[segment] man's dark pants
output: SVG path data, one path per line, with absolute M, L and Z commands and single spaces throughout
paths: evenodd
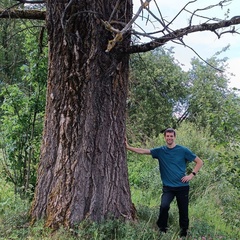
M 163 186 L 163 191 L 161 199 L 160 211 L 159 216 L 157 223 L 158 227 L 159 227 L 160 231 L 166 232 L 167 230 L 167 226 L 169 214 L 168 214 L 170 207 L 171 202 L 173 201 L 174 197 L 176 197 L 176 199 L 179 211 L 179 224 L 182 232 L 186 232 L 188 228 L 189 224 L 188 212 L 189 194 L 189 186 L 179 187 L 171 187 Z

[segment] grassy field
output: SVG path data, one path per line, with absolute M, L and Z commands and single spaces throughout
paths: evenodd
M 125 223 L 118 221 L 109 221 L 99 224 L 88 222 L 83 222 L 74 229 L 63 229 L 53 232 L 49 229 L 44 228 L 42 221 L 38 222 L 33 226 L 29 226 L 29 215 L 30 203 L 26 200 L 22 200 L 13 194 L 13 186 L 0 179 L 0 208 L 0 240 L 15 239 L 22 239 L 35 240 L 52 239 L 61 240 L 90 239 L 103 240 L 107 239 L 118 240 L 128 239 L 145 240 L 163 239 L 167 240 L 174 239 L 178 239 L 178 216 L 177 207 L 175 202 L 171 205 L 169 222 L 170 228 L 168 233 L 161 237 L 155 224 L 159 209 L 158 205 L 154 203 L 157 199 L 151 201 L 151 206 L 142 204 L 145 200 L 143 195 L 142 203 L 140 197 L 139 190 L 132 189 L 133 199 L 138 199 L 136 205 L 138 213 L 138 221 L 133 223 Z M 239 230 L 236 223 L 239 219 L 238 213 L 232 214 L 236 219 L 228 220 L 223 217 L 226 210 L 227 206 L 222 205 L 223 203 L 218 194 L 224 191 L 229 194 L 231 193 L 229 189 L 221 189 L 221 186 L 214 185 L 206 188 L 204 194 L 194 199 L 190 205 L 190 226 L 188 239 L 217 239 L 236 240 L 240 239 Z M 151 196 L 150 191 L 148 196 Z

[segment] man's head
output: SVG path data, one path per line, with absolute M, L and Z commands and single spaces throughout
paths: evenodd
M 169 128 L 164 131 L 164 136 L 166 143 L 169 148 L 172 148 L 176 146 L 175 141 L 176 137 L 176 133 L 174 129 L 173 128 Z
M 172 128 L 168 128 L 164 131 L 164 135 L 165 137 L 167 133 L 173 133 L 175 138 L 176 136 L 176 131 Z

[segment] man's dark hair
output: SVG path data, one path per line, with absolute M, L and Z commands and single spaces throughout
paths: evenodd
M 172 128 L 167 128 L 164 132 L 164 136 L 166 136 L 166 133 L 174 133 L 174 136 L 176 136 L 176 131 Z

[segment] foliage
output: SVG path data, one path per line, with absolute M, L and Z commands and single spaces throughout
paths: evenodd
M 22 200 L 19 196 L 14 193 L 14 188 L 13 184 L 7 182 L 1 178 L 0 179 L 0 239 L 24 239 L 24 237 L 27 231 L 25 225 L 28 221 L 28 216 L 29 204 L 27 200 Z
M 1 131 L 2 132 L 1 139 L 1 146 L 4 150 L 4 153 L 2 163 L 8 180 L 14 183 L 17 192 L 27 192 L 35 185 L 36 179 L 35 173 L 36 171 L 36 166 L 39 153 L 39 148 L 40 138 L 42 130 L 41 118 L 37 121 L 36 117 L 42 117 L 40 116 L 36 116 L 36 106 L 35 99 L 28 96 L 23 92 L 19 88 L 17 85 L 12 85 L 6 89 L 2 93 L 5 99 L 1 107 L 3 114 L 1 120 L 2 124 Z
M 16 80 L 9 82 L 9 78 L 3 75 L 1 87 L 1 97 L 3 101 L 1 107 L 0 128 L 1 132 L 0 145 L 3 150 L 3 156 L 1 162 L 7 180 L 13 182 L 15 186 L 15 191 L 21 193 L 23 196 L 33 191 L 36 183 L 36 170 L 39 156 L 40 142 L 42 131 L 42 126 L 45 103 L 46 81 L 46 70 L 47 53 L 45 48 L 38 49 L 35 36 L 38 31 L 37 28 L 31 28 L 33 23 L 26 23 L 17 27 L 24 29 L 28 29 L 28 32 L 24 32 L 21 36 L 23 40 L 18 43 L 24 51 L 24 55 L 20 50 L 17 54 L 24 56 L 24 60 L 20 61 L 14 68 L 19 73 L 13 76 L 14 72 L 9 73 L 9 77 Z
M 88 220 L 83 221 L 72 229 L 67 230 L 62 228 L 55 232 L 45 228 L 42 221 L 38 222 L 33 226 L 28 225 L 28 219 L 27 212 L 30 204 L 15 197 L 10 185 L 1 188 L 0 196 L 7 196 L 0 201 L 4 209 L 1 213 L 0 232 L 1 239 L 42 239 L 56 239 L 60 240 L 91 239 L 103 240 L 104 239 L 122 240 L 137 239 L 143 240 L 158 239 L 178 239 L 179 228 L 178 223 L 178 209 L 175 200 L 171 206 L 169 219 L 170 225 L 169 232 L 163 236 L 160 235 L 156 226 L 156 220 L 158 216 L 159 208 L 159 201 L 161 193 L 161 187 L 156 162 L 149 156 L 138 155 L 129 152 L 128 156 L 129 176 L 133 201 L 137 210 L 137 222 L 123 222 L 120 220 L 110 220 L 99 223 L 94 223 Z M 190 220 L 189 239 L 221 239 L 232 240 L 239 239 L 239 229 L 240 225 L 239 212 L 239 188 L 235 188 L 225 177 L 221 177 L 223 173 L 215 170 L 219 155 L 219 149 L 215 147 L 215 141 L 210 135 L 209 131 L 200 130 L 191 123 L 184 123 L 177 131 L 177 143 L 186 145 L 194 150 L 198 155 L 204 159 L 204 166 L 197 175 L 191 182 L 190 203 Z M 164 144 L 163 135 L 159 135 L 145 143 L 146 147 L 152 147 Z M 7 198 L 9 202 L 9 205 L 2 204 Z M 226 170 L 225 165 L 221 165 L 222 170 Z M 0 185 L 5 186 L 3 180 Z
M 0 178 L 0 215 L 1 215 L 9 211 L 9 209 L 13 206 L 13 202 L 14 198 L 15 198 L 13 189 L 14 189 L 12 184 L 7 184 L 5 180 L 4 182 L 4 179 Z M 0 174 L 2 172 L 1 170 Z
M 228 79 L 226 75 L 226 70 L 227 66 L 224 59 L 220 60 L 214 57 L 208 61 L 213 65 L 217 66 L 224 72 L 220 72 L 213 68 L 202 63 L 197 59 L 192 59 L 192 68 L 189 72 L 189 81 L 187 90 L 189 93 L 185 103 L 188 114 L 188 120 L 194 123 L 201 128 L 208 127 L 209 130 L 219 144 L 227 144 L 234 141 L 236 137 L 239 138 L 237 133 L 240 128 L 239 122 L 238 120 L 240 116 L 240 103 L 239 105 L 240 97 L 228 89 Z
M 15 33 L 19 32 L 20 26 L 19 22 L 15 20 L 10 19 L 8 20 L 2 20 L 1 18 L 0 23 L 1 21 L 0 28 L 0 42 L 1 40 L 0 49 L 0 88 L 3 83 L 13 84 L 17 82 L 21 76 L 20 72 L 19 71 L 19 67 L 25 62 L 25 58 L 26 56 L 23 50 L 23 46 L 22 44 L 24 41 L 24 36 L 20 34 Z
M 186 80 L 186 76 L 179 66 L 175 63 L 170 51 L 169 51 L 162 48 L 154 51 L 142 54 L 133 55 L 131 59 L 131 66 L 130 91 L 128 99 L 128 125 L 130 130 L 141 137 L 158 135 L 161 131 L 170 126 L 177 125 L 173 116 L 174 111 L 180 111 L 179 106 L 185 94 L 184 87 Z
M 239 225 L 239 201 L 240 193 L 239 188 L 235 187 L 237 177 L 233 183 L 229 178 L 229 174 L 227 165 L 223 163 L 231 156 L 231 152 L 225 154 L 225 160 L 221 161 L 221 152 L 216 146 L 216 142 L 208 129 L 199 129 L 191 123 L 184 123 L 177 130 L 177 143 L 188 147 L 203 159 L 204 163 L 203 167 L 191 183 L 190 200 L 191 204 L 190 209 L 191 215 L 191 235 L 197 237 L 207 235 L 208 238 L 215 236 L 220 238 L 224 236 L 230 236 L 225 239 L 236 239 L 232 236 L 237 236 Z M 155 172 L 156 166 L 153 159 L 149 156 L 144 156 L 129 152 L 128 155 L 129 177 L 131 185 L 132 195 L 132 199 L 137 206 L 155 208 L 159 205 L 161 191 L 161 184 L 159 180 L 159 174 Z M 162 134 L 140 147 L 150 148 L 164 144 Z M 176 221 L 177 209 L 175 204 L 172 214 L 176 217 L 172 220 L 175 228 L 178 228 L 178 222 Z M 188 167 L 190 172 L 193 166 L 191 163 Z M 196 224 L 201 221 L 200 225 Z M 138 144 L 133 146 L 140 146 Z
M 239 189 L 240 187 L 239 176 L 240 178 L 240 163 L 239 158 L 240 150 L 238 146 L 232 146 L 229 144 L 226 148 L 222 148 L 222 146 L 219 150 L 219 160 L 217 164 L 216 162 L 216 168 L 215 168 L 218 173 L 219 179 L 225 178 L 226 179 L 235 187 Z

